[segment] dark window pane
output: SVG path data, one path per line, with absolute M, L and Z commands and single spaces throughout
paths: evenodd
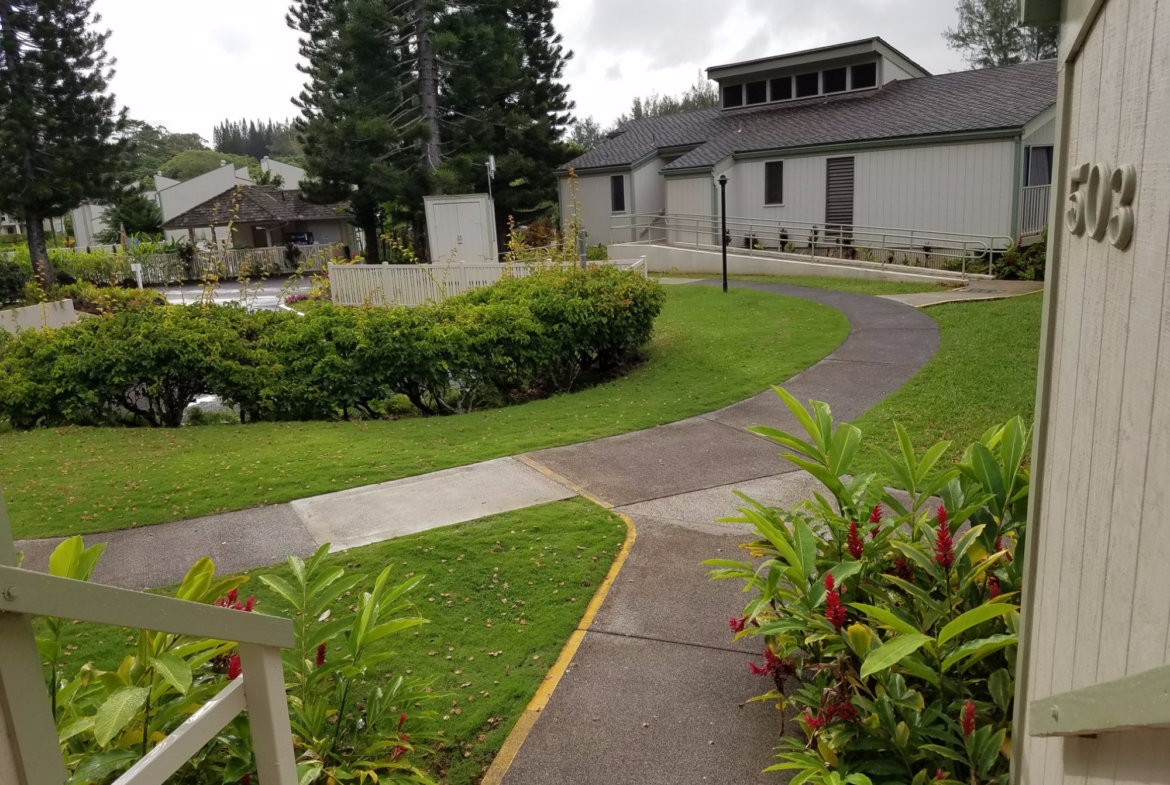
M 877 83 L 877 63 L 867 63 L 858 65 L 852 66 L 852 89 L 861 89 L 875 87 Z
M 791 77 L 784 77 L 771 80 L 771 101 L 787 100 L 792 98 L 792 82 Z
M 624 175 L 616 175 L 611 177 L 611 212 L 616 213 L 625 212 L 625 200 Z
M 1026 149 L 1027 154 L 1026 173 L 1026 186 L 1033 186 L 1050 185 L 1052 180 L 1053 146 L 1034 146 Z
M 775 161 L 765 163 L 765 204 L 770 205 L 778 205 L 783 204 L 783 161 Z
M 822 75 L 823 81 L 823 92 L 827 94 L 845 91 L 847 88 L 847 68 L 837 68 L 833 69 L 825 70 Z
M 746 85 L 746 103 L 750 105 L 763 103 L 767 101 L 767 81 L 751 82 Z
M 726 108 L 740 106 L 743 104 L 743 85 L 732 85 L 723 87 L 723 106 Z
M 799 75 L 795 77 L 796 83 L 796 94 L 798 98 L 813 96 L 819 94 L 819 73 L 815 72 L 813 73 Z

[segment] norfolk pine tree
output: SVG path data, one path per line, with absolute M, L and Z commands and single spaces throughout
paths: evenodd
M 44 238 L 43 219 L 62 215 L 87 200 L 109 196 L 117 187 L 116 175 L 129 142 L 121 138 L 126 122 L 125 110 L 118 111 L 114 97 L 107 92 L 112 66 L 104 47 L 110 32 L 95 32 L 100 16 L 90 13 L 94 0 L 0 0 L 0 210 L 20 216 L 26 225 L 31 259 L 41 285 L 47 287 L 55 281 Z

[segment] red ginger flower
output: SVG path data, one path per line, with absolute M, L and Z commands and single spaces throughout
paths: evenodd
M 811 730 L 815 731 L 821 729 L 825 724 L 825 720 L 820 717 L 814 717 L 806 712 L 803 716 L 804 721 L 808 724 Z
M 976 722 L 976 711 L 974 703 L 970 700 L 967 700 L 964 707 L 961 717 L 961 725 L 965 739 L 969 737 L 975 730 Z
M 946 526 L 948 522 L 948 515 L 944 505 L 940 505 L 937 509 L 937 514 L 938 524 L 941 526 Z
M 409 742 L 409 735 L 401 731 L 407 718 L 407 713 L 403 712 L 400 716 L 397 729 L 401 741 L 405 742 Z M 407 752 L 406 747 L 398 745 L 394 748 L 391 756 L 391 760 L 396 760 Z
M 826 605 L 826 609 L 825 614 L 828 620 L 835 626 L 838 631 L 844 626 L 847 620 L 847 613 L 841 602 L 839 592 L 835 588 L 833 577 L 831 573 L 827 573 L 825 580 L 826 597 L 825 601 Z
M 325 664 L 326 660 L 327 644 L 322 642 L 318 647 L 316 653 L 316 667 L 320 668 Z
M 947 775 L 945 771 L 940 768 L 936 770 L 935 779 L 941 781 L 947 779 Z
M 238 589 L 234 588 L 228 592 L 227 597 L 227 604 L 231 605 L 237 602 L 238 598 Z
M 729 621 L 729 626 L 734 633 L 739 633 L 745 628 L 747 620 L 747 616 L 740 618 L 732 617 Z
M 950 532 L 944 521 L 941 521 L 936 533 L 935 554 L 934 553 L 936 563 L 945 570 L 949 570 L 954 563 L 953 540 Z
M 912 566 L 905 557 L 899 556 L 896 560 L 894 566 L 894 575 L 899 578 L 905 581 L 910 582 L 914 580 L 914 572 Z
M 778 657 L 771 649 L 766 647 L 763 652 L 765 659 L 765 665 L 761 667 L 749 662 L 749 667 L 752 673 L 759 676 L 771 675 L 783 678 L 795 673 L 795 664 L 791 659 Z
M 987 578 L 987 585 L 989 592 L 990 599 L 994 599 L 1000 596 L 1002 592 L 998 579 L 995 575 L 989 575 Z
M 849 526 L 848 543 L 848 548 L 850 553 L 854 559 L 861 560 L 863 553 L 863 542 L 859 534 L 857 522 L 851 521 Z
M 849 702 L 830 703 L 825 707 L 822 713 L 828 722 L 838 721 L 849 722 L 857 719 L 858 714 L 856 708 Z
M 255 600 L 254 596 L 249 596 L 244 606 L 243 610 L 247 612 L 252 612 L 255 606 Z
M 239 781 L 240 785 L 250 785 L 251 781 L 251 774 L 245 774 Z
M 880 525 L 882 518 L 882 509 L 880 503 L 873 508 L 870 515 L 869 523 L 874 524 L 871 534 L 871 538 L 876 539 L 880 531 Z
M 228 661 L 228 666 L 227 677 L 229 681 L 233 681 L 241 675 L 242 671 L 239 654 L 233 654 Z

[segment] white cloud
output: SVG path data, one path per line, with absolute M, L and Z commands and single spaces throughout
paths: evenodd
M 954 3 L 947 0 L 719 0 L 562 0 L 556 12 L 556 26 L 575 55 L 565 71 L 580 116 L 594 116 L 605 125 L 624 111 L 636 95 L 679 93 L 693 83 L 701 70 L 712 65 L 879 35 L 928 69 L 939 73 L 963 68 L 961 57 L 946 49 L 940 33 L 955 21 Z M 298 113 L 290 99 L 300 91 L 304 76 L 298 72 L 297 34 L 285 25 L 288 0 L 97 0 L 94 8 L 104 16 L 101 25 L 114 31 L 108 49 L 119 60 L 113 89 L 135 118 L 210 137 L 213 126 L 226 118 L 288 118 Z

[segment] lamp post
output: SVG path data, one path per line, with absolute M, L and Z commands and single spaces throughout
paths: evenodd
M 727 257 L 727 248 L 728 242 L 726 214 L 726 189 L 728 182 L 726 174 L 720 176 L 719 181 L 721 192 L 721 237 L 722 259 L 722 282 L 723 292 L 727 294 L 728 288 Z

